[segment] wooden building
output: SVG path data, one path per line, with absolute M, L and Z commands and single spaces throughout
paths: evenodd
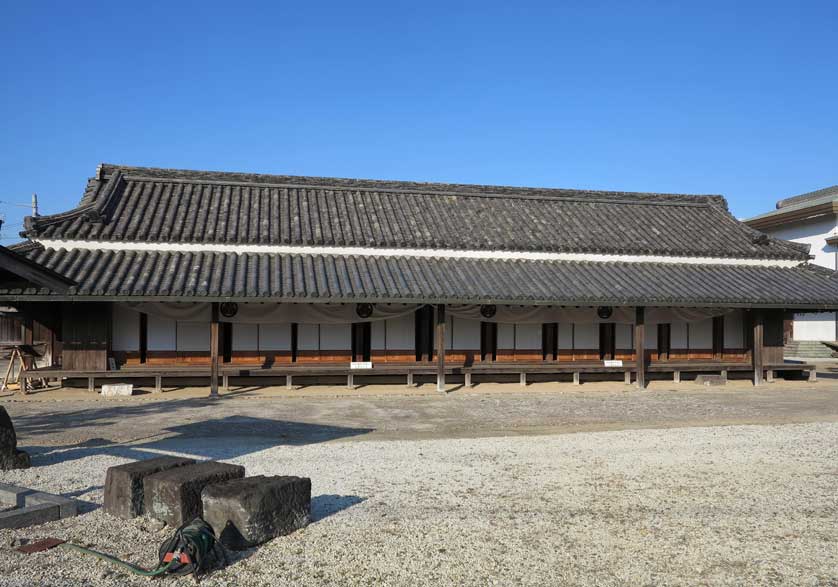
M 23 243 L 0 249 L 0 304 L 14 308 L 45 342 L 55 377 L 131 377 L 164 377 L 209 375 L 215 390 L 219 376 L 296 376 L 377 374 L 436 375 L 441 390 L 446 374 L 464 375 L 529 374 L 614 373 L 643 386 L 648 373 L 749 371 L 757 384 L 774 371 L 802 369 L 782 362 L 783 315 L 838 309 L 838 273 L 810 264 L 808 247 L 766 236 L 734 219 L 723 197 L 378 181 L 191 171 L 100 165 L 76 208 L 59 214 L 26 218 Z

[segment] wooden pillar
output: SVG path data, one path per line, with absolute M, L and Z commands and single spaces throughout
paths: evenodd
M 210 343 L 211 363 L 210 397 L 218 397 L 219 354 L 219 302 L 211 302 L 211 339 Z
M 760 386 L 763 382 L 763 370 L 764 316 L 762 310 L 756 310 L 752 312 L 753 316 L 753 333 L 751 343 L 752 360 L 754 372 L 754 377 L 753 381 L 755 386 Z
M 445 392 L 445 304 L 438 304 L 436 314 L 436 341 L 437 363 L 437 392 Z
M 638 388 L 644 389 L 646 381 L 645 377 L 646 373 L 645 368 L 646 364 L 645 355 L 645 307 L 637 307 L 634 331 L 634 336 L 636 360 L 636 380 Z

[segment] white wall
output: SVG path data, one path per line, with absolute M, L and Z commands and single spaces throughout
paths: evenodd
M 291 324 L 263 324 L 259 326 L 259 342 L 261 350 L 276 351 L 291 351 Z
M 458 350 L 475 350 L 480 349 L 480 321 L 454 317 L 453 322 L 453 341 L 452 348 Z
M 172 351 L 176 349 L 177 328 L 176 321 L 172 319 L 149 314 L 147 324 L 148 330 L 147 334 L 148 338 L 147 342 L 149 351 L 165 350 Z M 207 341 L 209 340 L 209 336 L 207 336 Z
M 688 326 L 686 322 L 671 322 L 670 339 L 670 349 L 688 349 Z
M 319 325 L 315 324 L 306 324 L 300 323 L 298 326 L 298 350 L 312 351 L 319 350 Z
M 514 324 L 509 324 L 499 323 L 497 329 L 497 345 L 498 349 L 514 349 L 515 341 L 515 328 Z
M 320 350 L 351 350 L 352 346 L 351 339 L 351 324 L 320 324 Z
M 516 341 L 515 348 L 519 350 L 540 350 L 542 347 L 542 331 L 541 324 L 516 324 Z
M 112 304 L 112 348 L 116 351 L 139 351 L 139 312 L 134 311 L 119 304 Z
M 658 337 L 658 329 L 657 324 L 647 324 L 645 327 L 644 348 L 649 349 L 657 349 Z
M 571 323 L 559 323 L 558 344 L 558 349 L 568 350 L 573 348 L 573 337 L 574 325 Z
M 574 349 L 599 349 L 599 324 L 595 323 L 578 323 L 574 325 Z
M 782 227 L 764 231 L 772 236 L 783 239 L 810 245 L 810 254 L 814 256 L 813 263 L 835 270 L 838 269 L 838 247 L 827 245 L 825 238 L 838 234 L 838 219 L 833 215 L 826 215 L 817 218 L 801 222 L 790 222 Z M 836 313 L 832 312 L 810 314 L 796 314 L 794 318 L 793 339 L 801 341 L 836 341 Z
M 713 349 L 713 318 L 708 318 L 704 320 L 689 323 L 689 349 Z
M 255 351 L 259 350 L 259 331 L 260 325 L 256 324 L 237 323 L 233 323 L 232 328 L 232 351 Z
M 836 314 L 833 312 L 824 312 L 822 313 L 815 313 L 795 314 L 794 318 L 793 333 L 793 339 L 800 341 L 832 341 L 836 340 L 836 324 L 835 320 Z
M 380 323 L 386 328 L 386 346 L 387 350 L 413 350 L 415 347 L 415 315 L 412 313 L 399 317 L 389 319 L 383 322 L 373 322 L 373 332 L 375 332 L 376 325 Z
M 177 351 L 210 351 L 210 324 L 207 322 L 177 322 Z

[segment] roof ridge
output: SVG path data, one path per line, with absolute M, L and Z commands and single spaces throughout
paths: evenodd
M 777 201 L 775 208 L 779 209 L 800 204 L 812 200 L 834 196 L 838 199 L 838 185 L 834 185 L 781 199 Z
M 595 201 L 597 197 L 609 202 L 633 204 L 644 204 L 707 205 L 714 204 L 727 206 L 725 198 L 717 194 L 695 194 L 563 188 L 411 181 L 273 174 L 144 167 L 102 163 L 99 167 L 102 179 L 117 171 L 122 171 L 125 176 L 145 179 L 208 184 L 255 185 L 266 187 L 303 187 L 313 189 L 336 190 L 383 191 L 394 193 L 420 193 L 426 195 L 448 195 L 482 197 L 509 197 L 531 199 Z

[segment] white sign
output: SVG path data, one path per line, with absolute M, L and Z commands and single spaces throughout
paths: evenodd
M 103 384 L 101 387 L 101 396 L 129 396 L 133 395 L 133 384 Z
M 371 361 L 367 361 L 363 362 L 351 362 L 350 364 L 350 368 L 353 369 L 372 369 L 373 366 Z
M 605 367 L 622 367 L 623 365 L 623 361 L 621 360 L 604 360 L 603 362 Z

